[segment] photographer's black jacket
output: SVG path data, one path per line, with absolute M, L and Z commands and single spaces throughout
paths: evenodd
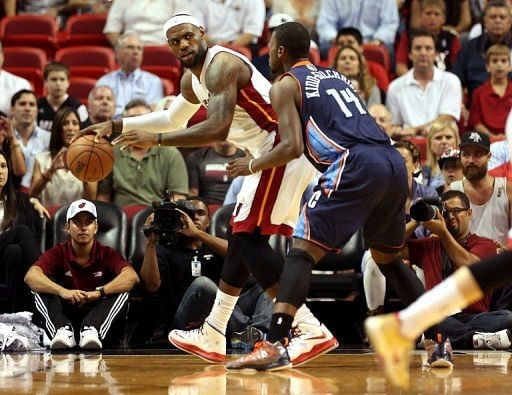
M 168 246 L 157 245 L 157 254 L 161 283 L 158 293 L 162 308 L 163 319 L 171 321 L 185 292 L 190 285 L 197 277 L 192 276 L 192 262 L 195 256 L 201 263 L 201 275 L 209 278 L 217 284 L 219 281 L 224 258 L 214 253 L 204 244 L 197 250 L 191 249 L 178 244 L 174 245 Z

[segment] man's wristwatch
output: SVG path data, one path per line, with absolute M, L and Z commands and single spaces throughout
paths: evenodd
M 100 296 L 102 297 L 106 297 L 105 291 L 103 286 L 98 286 L 100 287 L 96 287 L 95 290 L 100 292 Z

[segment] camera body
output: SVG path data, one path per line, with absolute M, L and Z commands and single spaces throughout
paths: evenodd
M 168 197 L 159 202 L 153 202 L 154 214 L 154 218 L 152 226 L 143 228 L 143 232 L 147 238 L 152 233 L 158 234 L 158 243 L 164 245 L 171 245 L 176 243 L 180 236 L 179 232 L 183 227 L 180 210 L 184 212 L 192 218 L 194 217 L 196 211 L 193 202 L 183 199 L 172 201 Z
M 425 197 L 417 199 L 411 206 L 410 209 L 410 217 L 419 222 L 429 221 L 436 217 L 436 207 L 444 218 L 446 215 L 446 209 L 445 204 L 440 197 Z

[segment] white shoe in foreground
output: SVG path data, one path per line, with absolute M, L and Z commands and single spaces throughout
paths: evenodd
M 102 349 L 102 344 L 99 338 L 97 329 L 92 326 L 84 326 L 80 333 L 80 338 L 79 347 L 83 349 Z
M 413 342 L 401 334 L 399 320 L 397 314 L 387 314 L 368 318 L 365 322 L 365 329 L 372 346 L 384 368 L 386 374 L 393 385 L 406 389 L 409 387 L 409 364 L 410 352 L 413 347 Z
M 291 361 L 294 367 L 300 366 L 325 353 L 339 346 L 339 344 L 337 340 L 327 328 L 322 324 L 318 325 L 302 322 L 293 329 L 293 334 L 287 347 L 287 350 Z
M 173 330 L 169 333 L 168 338 L 171 343 L 178 348 L 186 352 L 197 356 L 209 362 L 221 363 L 225 362 L 226 356 L 226 339 L 225 335 L 215 329 L 205 321 L 199 328 L 190 331 L 178 330 Z
M 52 350 L 67 349 L 72 348 L 76 346 L 76 342 L 73 330 L 67 326 L 62 326 L 64 327 L 59 328 L 53 338 L 50 346 Z

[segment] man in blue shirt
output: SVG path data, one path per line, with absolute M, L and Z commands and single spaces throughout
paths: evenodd
M 143 47 L 141 42 L 137 36 L 133 35 L 123 35 L 118 40 L 116 44 L 116 58 L 119 65 L 120 69 L 107 74 L 102 77 L 97 81 L 96 86 L 109 86 L 115 94 L 116 100 L 116 108 L 115 115 L 116 117 L 121 115 L 125 106 L 134 99 L 143 99 L 150 104 L 158 102 L 163 96 L 163 88 L 162 83 L 159 77 L 153 74 L 139 69 L 142 63 L 143 53 Z
M 395 0 L 368 0 L 364 1 L 356 0 L 323 0 L 321 6 L 316 26 L 322 50 L 327 50 L 336 37 L 338 30 L 344 27 L 355 27 L 361 31 L 365 42 L 373 44 L 383 44 L 390 48 L 393 44 L 399 24 L 399 17 L 396 2 Z

